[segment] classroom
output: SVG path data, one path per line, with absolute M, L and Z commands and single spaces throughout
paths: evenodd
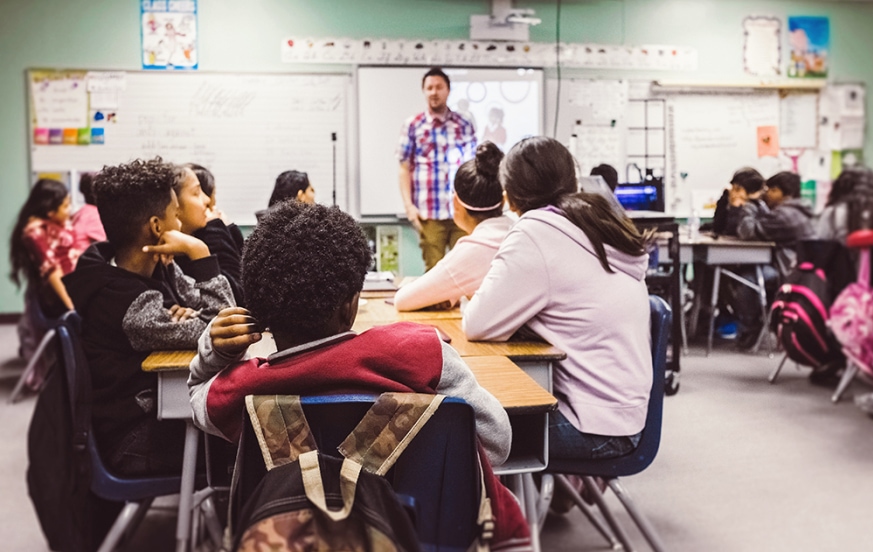
M 530 549 L 550 551 L 629 548 L 687 551 L 806 550 L 864 550 L 873 539 L 868 513 L 873 481 L 868 472 L 873 452 L 873 369 L 832 350 L 835 369 L 822 376 L 784 351 L 781 325 L 769 332 L 771 302 L 800 261 L 781 271 L 782 238 L 715 230 L 721 208 L 743 211 L 743 201 L 768 210 L 770 189 L 787 194 L 776 174 L 798 173 L 797 201 L 808 207 L 810 240 L 841 171 L 873 165 L 873 141 L 866 139 L 866 114 L 873 106 L 865 87 L 872 82 L 873 0 L 392 0 L 313 2 L 302 0 L 194 1 L 3 0 L 0 27 L 0 191 L 4 238 L 0 244 L 0 270 L 13 275 L 14 224 L 36 181 L 48 177 L 66 185 L 74 212 L 86 203 L 78 188 L 81 177 L 139 158 L 203 165 L 215 175 L 217 205 L 240 235 L 235 255 L 239 264 L 243 237 L 257 236 L 277 176 L 285 170 L 306 171 L 318 205 L 337 206 L 362 228 L 372 261 L 351 329 L 360 332 L 398 321 L 432 325 L 508 412 L 514 439 L 501 480 L 514 493 L 533 533 Z M 552 388 L 553 373 L 574 350 L 539 332 L 507 342 L 486 315 L 473 327 L 487 294 L 446 311 L 398 312 L 403 295 L 378 290 L 422 277 L 431 265 L 398 187 L 398 147 L 403 121 L 427 108 L 423 77 L 430 67 L 441 67 L 452 81 L 446 105 L 471 121 L 478 141 L 499 142 L 503 154 L 524 137 L 546 136 L 574 155 L 577 184 L 652 233 L 640 279 L 672 309 L 659 436 L 652 465 L 619 481 L 655 533 L 655 546 L 611 489 L 602 498 L 628 536 L 609 528 L 599 530 L 578 506 L 561 515 L 534 501 L 549 457 L 548 417 L 566 411 L 564 388 Z M 39 395 L 15 390 L 27 362 L 20 356 L 17 326 L 25 308 L 27 284 L 3 277 L 0 291 L 0 530 L 10 550 L 50 550 L 28 492 L 28 432 Z M 193 497 L 183 490 L 158 499 L 119 551 L 187 549 L 192 522 L 208 538 L 210 520 L 180 516 Z M 197 344 L 192 341 L 180 357 L 149 357 L 158 369 L 183 368 L 158 378 L 180 398 L 179 445 L 199 438 L 192 420 L 186 371 Z M 149 14 L 180 10 L 185 25 L 149 44 Z M 739 183 L 736 171 L 746 166 L 760 173 L 759 191 L 730 206 Z M 851 252 L 828 281 L 856 282 L 855 252 Z M 619 186 L 611 193 L 592 170 L 603 162 L 616 167 Z M 199 249 L 185 241 L 188 263 L 200 263 Z M 487 212 L 490 202 L 471 208 L 455 193 L 467 213 Z M 265 356 L 278 349 L 263 342 L 252 350 Z M 510 210 L 517 207 L 500 171 Z M 228 293 L 241 293 L 230 275 Z M 529 403 L 542 398 L 534 417 Z

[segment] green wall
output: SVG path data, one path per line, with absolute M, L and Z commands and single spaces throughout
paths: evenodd
M 742 19 L 748 15 L 773 15 L 785 20 L 786 15 L 825 15 L 831 18 L 831 80 L 873 83 L 873 66 L 868 59 L 873 48 L 873 5 L 855 2 L 823 1 L 814 2 L 719 0 L 564 0 L 561 15 L 561 37 L 564 41 L 621 44 L 684 44 L 698 49 L 700 69 L 696 72 L 671 75 L 662 72 L 564 71 L 565 75 L 613 76 L 622 74 L 636 78 L 673 78 L 729 81 L 742 78 Z M 139 70 L 139 4 L 134 0 L 3 0 L 0 22 L 0 208 L 0 313 L 20 312 L 22 297 L 8 279 L 8 236 L 18 209 L 25 199 L 29 183 L 28 172 L 25 70 L 30 67 Z M 200 66 L 203 71 L 289 71 L 295 69 L 279 61 L 279 40 L 287 35 L 463 39 L 468 38 L 469 15 L 489 12 L 489 1 L 449 0 L 199 0 Z M 516 7 L 533 7 L 544 22 L 531 30 L 532 41 L 552 41 L 555 37 L 556 3 L 534 0 L 515 0 Z M 864 156 L 873 160 L 873 141 L 868 141 Z M 873 104 L 868 94 L 868 113 Z

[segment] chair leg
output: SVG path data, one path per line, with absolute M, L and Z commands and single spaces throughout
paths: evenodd
M 13 404 L 17 402 L 24 387 L 30 377 L 34 374 L 46 348 L 52 341 L 56 333 L 54 329 L 49 329 L 46 332 L 32 356 L 28 362 L 26 367 L 16 384 L 9 398 L 9 404 Z
M 769 383 L 773 384 L 776 380 L 784 365 L 788 359 L 787 353 L 783 358 L 779 364 L 771 373 L 768 377 Z
M 662 552 L 666 549 L 664 545 L 654 528 L 645 516 L 636 506 L 630 496 L 620 483 L 618 479 L 612 479 L 608 481 L 609 486 L 614 492 L 637 526 L 651 547 L 654 552 Z
M 132 522 L 137 519 L 142 519 L 139 511 L 148 509 L 148 502 L 127 502 L 97 551 L 99 552 L 114 552 L 124 536 Z
M 848 359 L 844 373 L 836 389 L 831 398 L 832 402 L 836 403 L 840 400 L 841 396 L 858 373 L 858 366 L 852 361 Z
M 555 477 L 551 474 L 542 474 L 541 479 L 539 493 L 539 498 L 537 507 L 538 511 L 538 523 L 540 528 L 544 526 L 545 519 L 548 513 L 548 509 L 554 495 L 555 481 Z
M 556 485 L 560 485 L 564 491 L 574 498 L 573 500 L 589 521 L 608 542 L 613 550 L 621 546 L 621 545 L 612 533 L 594 513 L 590 507 L 581 497 L 574 487 L 564 475 L 556 475 L 555 478 Z
M 625 551 L 629 552 L 633 552 L 634 549 L 627 534 L 615 518 L 604 500 L 603 495 L 593 477 L 589 476 L 584 476 L 582 478 L 588 492 L 593 496 L 596 503 L 612 532 L 621 544 Z
M 718 307 L 719 289 L 721 274 L 721 267 L 716 265 L 713 275 L 713 285 L 711 301 L 711 309 L 709 323 L 707 342 L 706 354 L 707 358 L 711 354 L 715 320 L 718 314 Z

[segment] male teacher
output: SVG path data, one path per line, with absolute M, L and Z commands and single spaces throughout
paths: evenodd
M 458 168 L 464 162 L 474 157 L 476 146 L 475 132 L 472 123 L 459 114 L 449 109 L 446 102 L 450 91 L 450 79 L 440 68 L 431 68 L 423 77 L 422 90 L 427 102 L 427 110 L 407 120 L 403 127 L 397 156 L 400 163 L 399 183 L 407 218 L 419 233 L 420 243 L 426 270 L 432 268 L 445 254 L 447 248 L 453 247 L 456 241 L 465 234 L 453 221 L 453 181 Z

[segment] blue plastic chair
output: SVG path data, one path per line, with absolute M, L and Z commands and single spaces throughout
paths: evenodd
M 473 409 L 461 399 L 446 397 L 435 414 L 424 426 L 386 476 L 401 502 L 410 512 L 417 529 L 422 551 L 465 551 L 478 535 L 477 519 L 481 486 L 479 471 Z M 337 448 L 358 423 L 377 397 L 370 395 L 337 395 L 301 398 L 303 409 L 320 452 L 340 458 Z M 232 517 L 240 512 L 247 499 L 266 473 L 263 458 L 248 416 L 244 414 L 243 430 L 235 475 L 238 479 L 232 498 Z M 233 521 L 234 531 L 246 530 Z
M 68 385 L 74 430 L 74 442 L 86 447 L 90 458 L 91 481 L 90 486 L 92 493 L 105 500 L 126 503 L 100 547 L 98 552 L 109 552 L 115 550 L 124 538 L 132 534 L 147 512 L 154 498 L 179 493 L 181 476 L 120 477 L 110 472 L 102 461 L 90 425 L 91 385 L 90 374 L 80 340 L 81 318 L 74 312 L 67 312 L 55 328 L 59 342 L 61 354 L 60 358 Z
M 661 552 L 665 548 L 654 529 L 619 482 L 618 477 L 634 475 L 644 470 L 651 464 L 658 452 L 661 435 L 667 346 L 671 331 L 672 313 L 667 303 L 659 297 L 650 295 L 651 327 L 651 345 L 653 364 L 653 379 L 646 421 L 639 444 L 632 453 L 617 458 L 574 460 L 550 458 L 546 473 L 559 474 L 573 474 L 581 476 L 589 493 L 593 496 L 604 517 L 615 535 L 627 551 L 633 550 L 627 535 L 609 510 L 593 477 L 603 478 L 619 499 L 653 550 Z M 579 506 L 584 508 L 584 502 L 567 480 L 559 475 L 558 483 L 573 496 Z

